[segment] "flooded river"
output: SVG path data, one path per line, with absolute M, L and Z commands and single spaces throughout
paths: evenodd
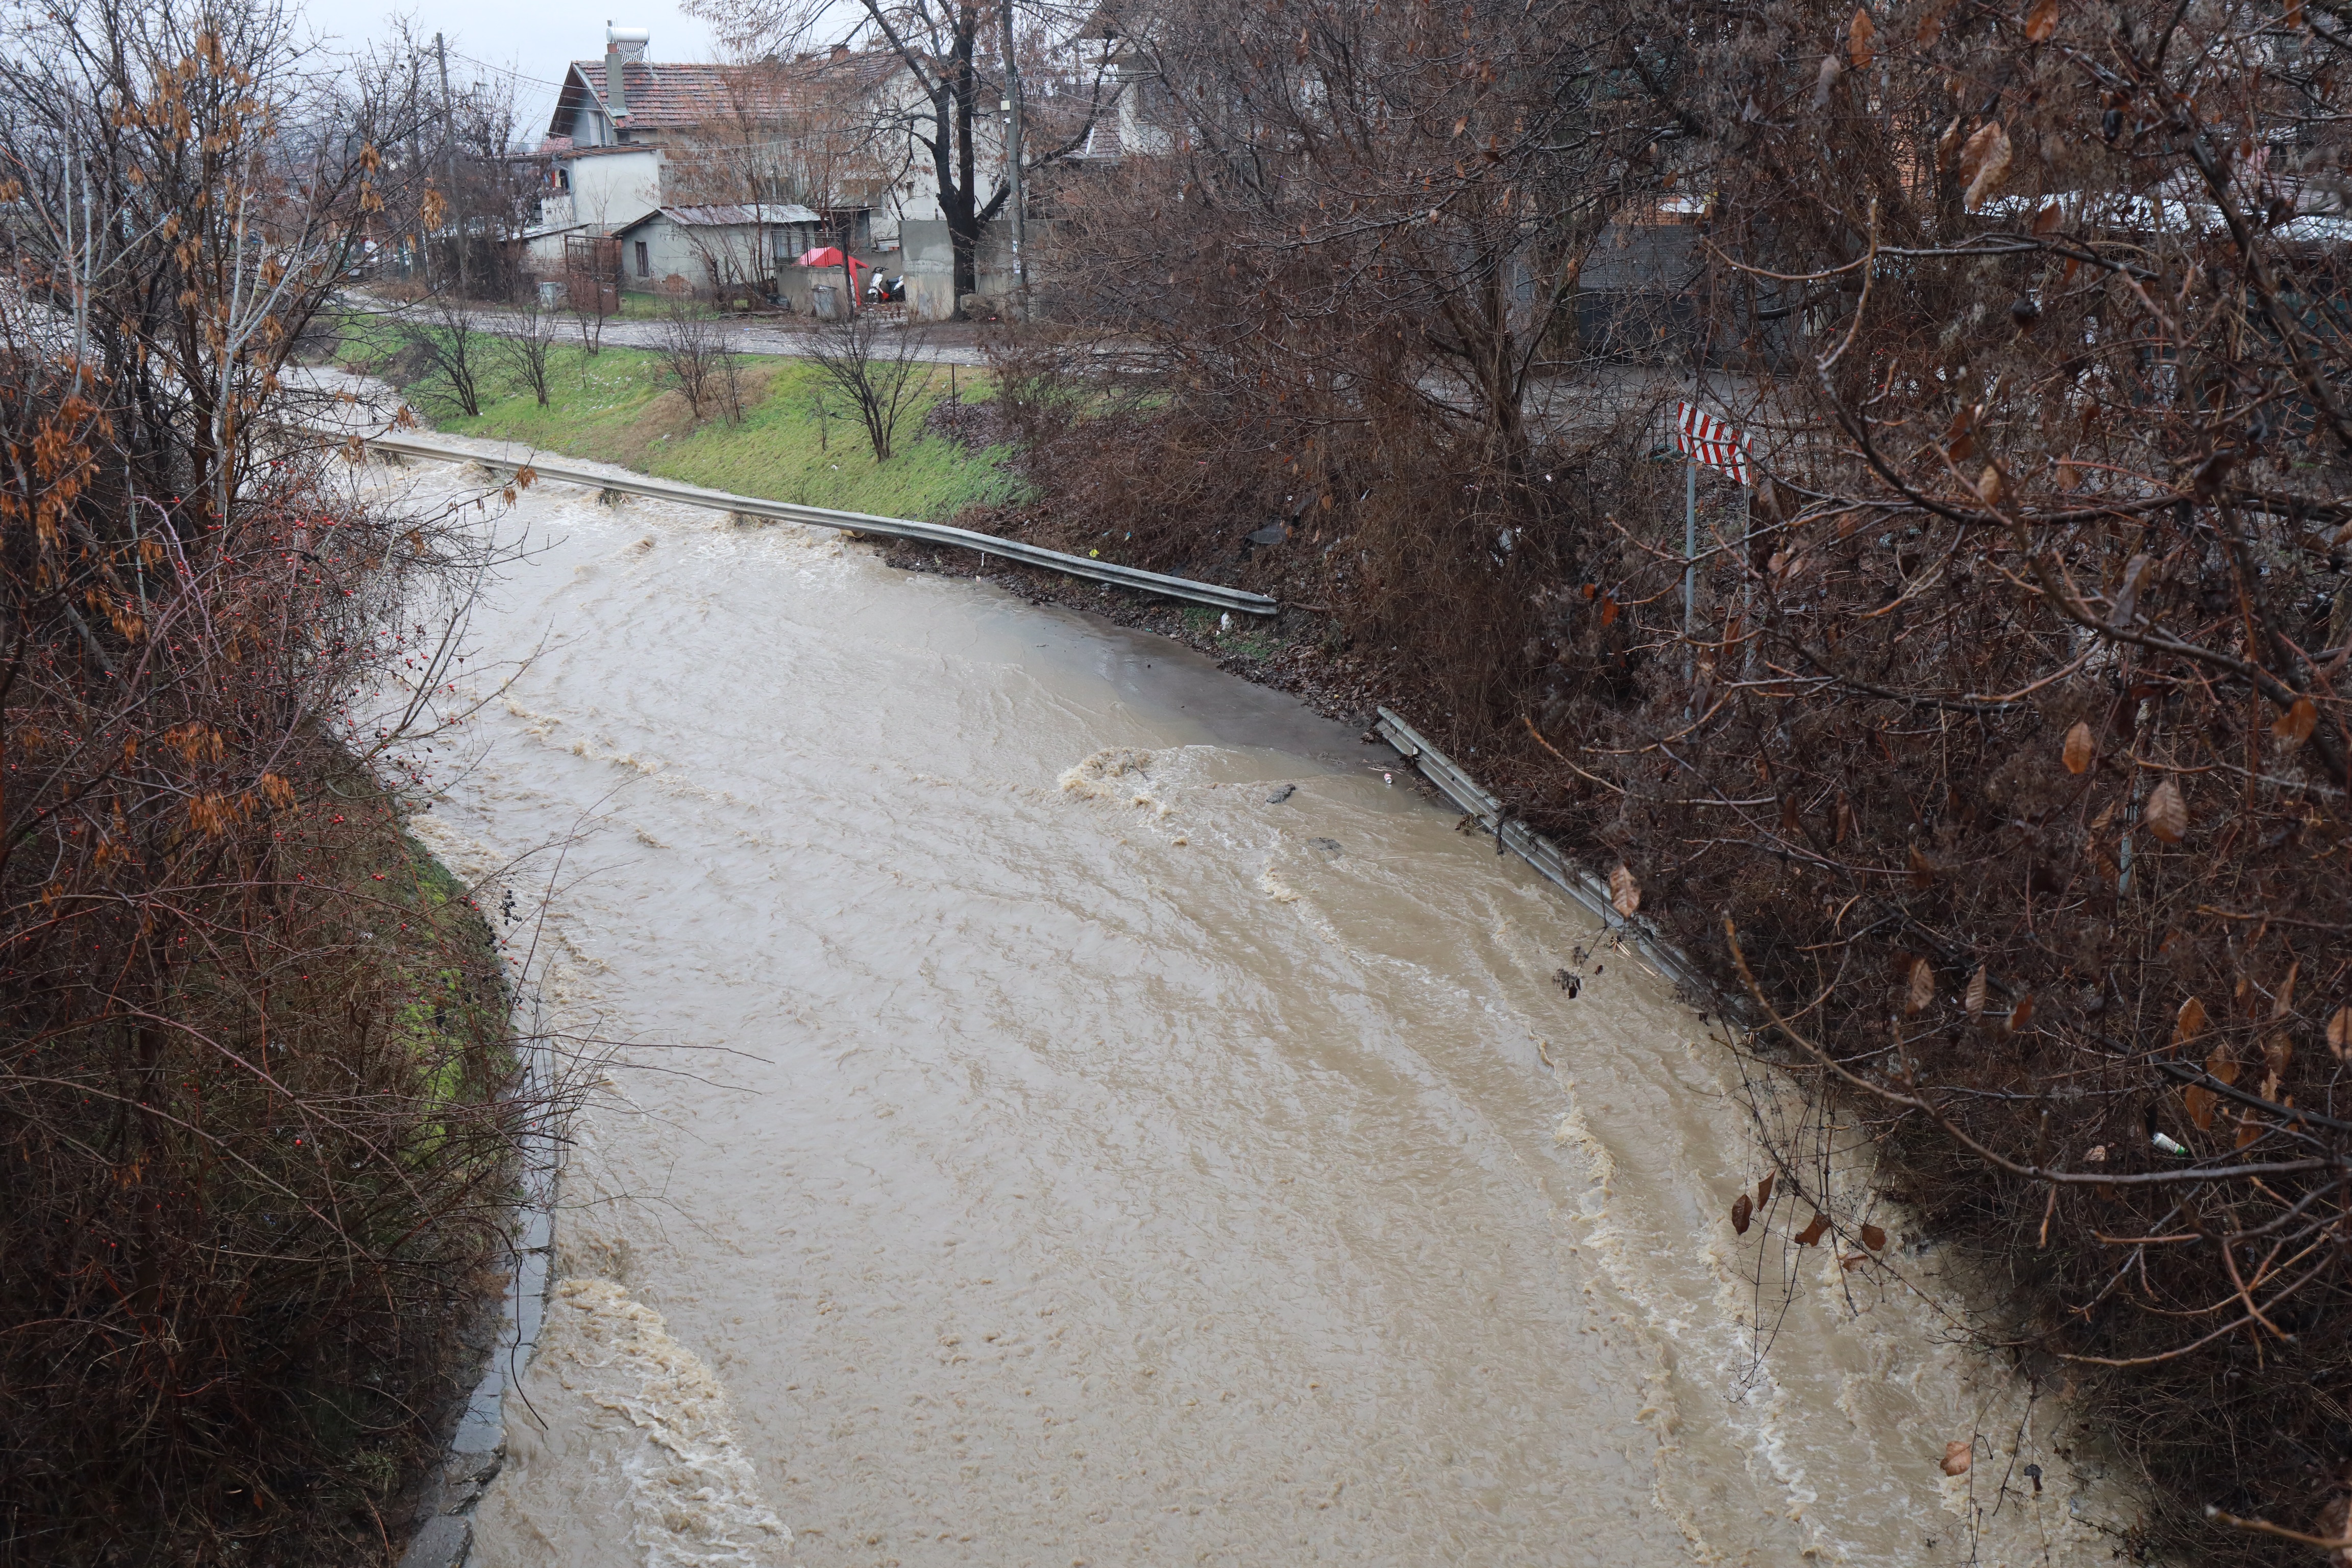
M 1792 1300 L 1724 1215 L 1759 1164 L 1730 1056 L 1636 957 L 1599 948 L 1592 921 L 1413 789 L 1390 752 L 1175 646 L 966 582 L 894 574 L 855 542 L 543 484 L 509 519 L 537 544 L 478 621 L 476 668 L 539 652 L 486 713 L 423 831 L 459 867 L 545 911 L 544 984 L 563 1022 L 630 1041 L 581 1127 L 560 1221 L 562 1284 L 509 1426 L 509 1464 L 480 1510 L 475 1563 L 496 1568 L 698 1564 L 1272 1564 L 2078 1563 L 2109 1560 L 2095 1466 L 2069 1464 L 2060 1407 L 1952 1346 L 1935 1313 L 1824 1247 L 1801 1251 Z M 1975 1439 L 1969 1474 L 1942 1473 L 1948 1442 Z M 1936 1254 L 1895 1242 L 1887 1256 L 1931 1277 Z M 1759 1310 L 1777 1334 L 1759 1363 L 1752 1327 Z

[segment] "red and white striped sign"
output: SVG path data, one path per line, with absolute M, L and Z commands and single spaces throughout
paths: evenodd
M 1685 401 L 1678 405 L 1676 438 L 1679 450 L 1697 465 L 1723 472 L 1744 487 L 1750 482 L 1748 460 L 1748 437 Z

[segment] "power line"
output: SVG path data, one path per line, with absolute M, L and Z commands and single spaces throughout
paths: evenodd
M 499 66 L 452 49 L 451 56 L 470 65 L 508 77 L 519 82 L 524 82 L 536 86 L 560 90 L 566 84 L 527 75 L 510 67 Z

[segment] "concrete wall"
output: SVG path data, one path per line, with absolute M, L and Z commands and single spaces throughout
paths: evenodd
M 563 275 L 565 261 L 565 231 L 556 230 L 531 236 L 522 243 L 525 253 L 524 270 L 531 276 L 541 278 L 556 278 Z
M 700 299 L 752 297 L 776 275 L 776 255 L 795 256 L 813 244 L 814 225 L 680 226 L 658 215 L 621 235 L 624 280 L 629 289 L 667 295 L 683 293 Z M 646 246 L 646 267 L 641 273 L 636 246 Z
M 838 265 L 819 268 L 787 266 L 777 268 L 775 275 L 779 293 L 794 313 L 814 314 L 816 288 L 823 286 L 832 289 L 833 315 L 842 315 L 846 288 L 842 269 Z M 853 260 L 874 266 L 885 279 L 898 275 L 898 255 L 852 250 Z M 863 304 L 863 289 L 873 275 L 859 268 L 856 272 Z
M 952 241 L 945 221 L 909 221 L 901 226 L 899 265 L 908 279 L 908 304 L 911 314 L 926 320 L 950 319 L 958 308 L 954 289 Z M 1001 298 L 1013 289 L 1009 225 L 1002 220 L 984 225 L 976 250 L 976 291 L 984 299 Z M 1045 240 L 1050 225 L 1032 218 L 1026 226 L 1032 250 Z

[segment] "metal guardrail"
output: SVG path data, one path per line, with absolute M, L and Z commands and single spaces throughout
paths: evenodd
M 854 532 L 908 539 L 973 551 L 1097 581 L 1244 614 L 1272 616 L 1282 608 L 1276 600 L 1264 595 L 1071 554 L 953 526 L 831 510 L 724 492 L 636 474 L 596 472 L 551 461 L 497 457 L 412 436 L 389 434 L 360 437 L 373 449 L 431 460 L 478 464 L 508 474 L 528 466 L 536 477 L 672 502 Z
M 1553 844 L 1517 822 L 1504 817 L 1500 800 L 1479 786 L 1461 767 L 1422 737 L 1393 710 L 1384 706 L 1378 708 L 1375 731 L 1457 805 L 1499 838 L 1503 847 L 1520 856 L 1529 866 L 1600 919 L 1610 932 L 1635 948 L 1668 978 L 1697 997 L 1718 997 L 1714 982 L 1645 922 L 1621 915 L 1611 901 L 1608 887 L 1600 879 L 1568 859 Z

